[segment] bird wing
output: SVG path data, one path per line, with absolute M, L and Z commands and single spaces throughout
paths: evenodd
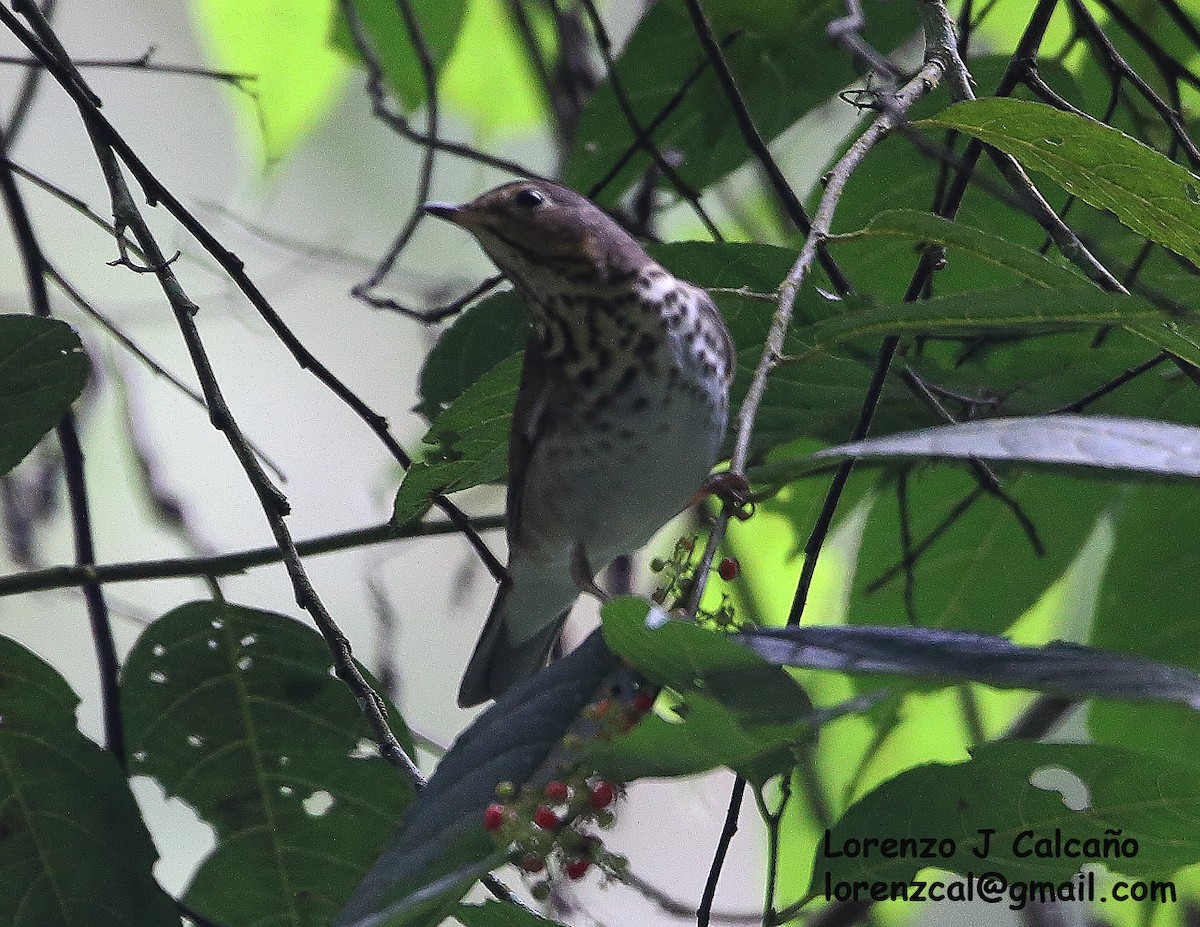
M 515 405 L 509 447 L 509 475 L 506 500 L 507 512 L 507 533 L 511 551 L 521 532 L 521 510 L 529 465 L 541 437 L 546 431 L 549 419 L 547 412 L 550 389 L 550 366 L 543 356 L 539 340 L 535 336 L 527 345 Z

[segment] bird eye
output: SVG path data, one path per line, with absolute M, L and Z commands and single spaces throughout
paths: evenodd
M 534 188 L 523 188 L 516 193 L 514 197 L 514 202 L 520 206 L 529 209 L 533 209 L 542 204 L 545 199 L 544 195 L 538 190 Z

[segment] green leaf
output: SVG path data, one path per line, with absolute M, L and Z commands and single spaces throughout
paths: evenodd
M 1051 331 L 1066 328 L 1165 322 L 1167 314 L 1138 297 L 1105 293 L 1097 289 L 1075 289 L 1059 291 L 1051 301 L 1041 288 L 1019 287 L 962 293 L 919 302 L 862 308 L 862 302 L 851 302 L 846 312 L 817 322 L 800 331 L 798 339 L 809 347 L 792 360 L 800 363 L 830 346 L 849 341 L 893 335 L 948 335 L 1003 331 Z M 1139 328 L 1135 333 L 1146 337 Z
M 774 665 L 864 673 L 907 675 L 936 680 L 944 685 L 960 682 L 978 682 L 997 687 L 1046 692 L 1075 699 L 1101 697 L 1126 700 L 1174 702 L 1200 712 L 1200 675 L 1182 667 L 1155 662 L 1121 653 L 1056 641 L 1039 647 L 1019 646 L 999 636 L 911 627 L 861 626 L 793 627 L 746 629 L 736 639 Z
M 78 337 L 68 325 L 59 321 L 21 315 L 0 315 L 0 474 L 6 473 L 19 463 L 47 433 L 57 425 L 71 405 L 80 395 L 88 375 L 89 364 Z
M 1097 598 L 1091 640 L 1095 646 L 1123 650 L 1150 659 L 1168 661 L 1200 671 L 1200 639 L 1195 632 L 1195 589 L 1193 578 L 1200 569 L 1200 489 L 1185 486 L 1143 485 L 1124 494 L 1115 514 L 1113 547 Z M 1174 708 L 1138 707 L 1104 703 L 1089 708 L 1088 730 L 1096 740 L 1159 753 L 1195 756 L 1200 749 L 1200 716 Z
M 912 617 L 907 614 L 899 497 L 891 481 L 870 512 L 859 551 L 849 609 L 850 620 L 859 625 L 906 624 L 910 619 L 924 627 L 999 632 L 1014 624 L 1068 568 L 1093 530 L 1098 519 L 1118 491 L 1118 487 L 1049 472 L 1023 473 L 1002 479 L 1003 488 L 1036 529 L 1046 552 L 1039 556 L 1009 505 L 979 488 L 976 478 L 963 470 L 942 467 L 919 472 L 906 481 L 904 497 L 913 547 L 921 551 L 912 568 Z
M 217 830 L 217 849 L 203 861 L 186 894 L 188 905 L 228 927 L 272 922 L 297 926 L 327 923 L 348 896 L 414 795 L 411 784 L 380 759 L 370 739 L 371 731 L 350 691 L 329 673 L 330 654 L 317 632 L 285 616 L 218 602 L 200 601 L 181 606 L 152 624 L 135 645 L 122 670 L 121 693 L 133 773 L 155 777 L 168 794 L 183 799 Z M 393 710 L 393 724 L 408 738 Z
M 503 361 L 470 387 L 439 415 L 423 439 L 429 447 L 423 460 L 414 463 L 405 476 L 396 497 L 394 509 L 394 524 L 402 526 L 422 516 L 429 508 L 432 496 L 438 493 L 450 493 L 489 482 L 502 482 L 508 474 L 507 448 L 513 410 L 523 355 L 514 355 Z
M 454 918 L 466 927 L 561 927 L 559 922 L 549 920 L 520 907 L 495 901 L 488 901 L 480 905 L 461 904 L 454 908 L 453 913 Z
M 593 744 L 585 754 L 587 765 L 608 778 L 624 782 L 643 777 L 673 777 L 690 775 L 722 767 L 732 768 L 757 785 L 795 766 L 794 747 L 811 738 L 822 724 L 847 714 L 865 712 L 876 700 L 872 698 L 854 698 L 830 710 L 808 709 L 789 720 L 751 726 L 739 722 L 737 715 L 721 703 L 695 691 L 687 693 L 674 708 L 671 721 L 654 714 L 643 718 L 631 731 L 605 742 Z M 753 678 L 745 679 L 748 695 L 758 695 Z
M 630 670 L 619 667 L 598 630 L 567 656 L 507 692 L 461 734 L 418 796 L 395 834 L 334 922 L 335 927 L 434 927 L 449 915 L 476 879 L 507 861 L 507 848 L 498 849 L 483 826 L 485 808 L 497 798 L 497 785 L 511 782 L 516 795 L 527 781 L 537 790 L 576 762 L 576 755 L 563 739 L 574 730 L 584 706 L 596 700 L 600 688 L 629 686 Z
M 896 238 L 919 243 L 937 244 L 1009 272 L 1020 280 L 1047 290 L 1094 289 L 1093 284 L 1080 274 L 1065 266 L 1052 262 L 1038 252 L 997 235 L 928 213 L 911 210 L 889 210 L 878 213 L 863 230 L 837 236 L 838 241 L 872 241 L 882 238 Z
M 813 460 L 856 458 L 862 460 L 969 458 L 1005 463 L 1028 463 L 1081 467 L 1178 477 L 1200 477 L 1200 428 L 1151 420 L 1065 414 L 1014 418 L 997 418 L 941 426 L 852 442 L 813 453 Z
M 756 126 L 768 142 L 859 77 L 849 56 L 828 54 L 827 23 L 845 13 L 839 0 L 744 2 L 740 0 L 709 0 L 704 5 L 718 42 L 736 33 L 737 38 L 724 52 Z M 643 128 L 653 120 L 705 58 L 683 0 L 665 0 L 654 5 L 637 25 L 617 60 L 616 73 Z M 710 68 L 694 85 L 653 138 L 660 151 L 678 150 L 684 157 L 677 173 L 693 188 L 702 190 L 744 163 L 750 156 L 727 100 Z M 583 111 L 564 173 L 567 184 L 585 193 L 608 172 L 635 139 L 610 82 L 597 90 Z M 880 51 L 890 51 L 917 28 L 913 10 L 885 3 L 872 11 L 864 35 Z M 613 203 L 650 164 L 648 156 L 640 150 L 601 195 L 604 203 Z
M 431 421 L 482 376 L 502 361 L 524 350 L 532 330 L 529 310 L 521 298 L 510 290 L 491 296 L 466 309 L 441 335 L 426 357 L 420 374 L 419 391 L 421 400 L 415 410 Z
M 1007 880 L 1075 881 L 1081 864 L 1095 861 L 1123 874 L 1144 878 L 1162 877 L 1200 858 L 1196 808 L 1200 793 L 1200 769 L 1181 760 L 1092 745 L 999 742 L 974 750 L 971 761 L 954 765 L 932 764 L 912 769 L 884 783 L 852 806 L 823 840 L 814 865 L 810 896 L 822 893 L 829 882 L 909 882 L 928 865 L 961 873 L 997 872 Z M 917 852 L 884 857 L 878 846 L 866 851 L 861 849 L 866 839 L 917 839 Z M 926 859 L 918 856 L 926 838 L 949 842 Z M 1085 840 L 1100 854 L 1109 839 L 1108 858 L 1081 858 Z M 1057 833 L 1063 842 L 1077 839 L 1068 852 L 1052 853 Z M 1136 841 L 1135 853 L 1120 852 L 1121 841 Z
M 508 11 L 500 0 L 471 0 L 452 55 L 445 65 L 440 84 L 443 99 L 453 108 L 471 119 L 482 141 L 535 128 L 548 117 L 545 96 Z M 551 13 L 539 5 L 526 5 L 524 9 L 544 54 L 552 50 L 555 28 Z
M 390 89 L 404 109 L 412 112 L 426 100 L 426 88 L 419 60 L 409 37 L 409 32 L 396 0 L 352 0 L 364 30 L 372 45 Z M 449 56 L 456 42 L 466 10 L 466 0 L 409 0 L 413 15 L 419 25 L 436 74 Z M 332 34 L 329 39 L 333 46 L 352 60 L 359 61 L 359 55 L 352 34 L 339 6 L 334 5 Z
M 255 97 L 251 100 L 241 93 L 235 95 L 246 103 L 240 107 L 248 132 L 261 133 L 266 163 L 280 161 L 325 115 L 334 103 L 344 77 L 344 68 L 338 56 L 327 47 L 328 20 L 334 5 L 333 0 L 192 0 L 192 9 L 210 58 L 221 68 L 254 77 L 245 89 Z
M 811 705 L 801 686 L 785 672 L 768 664 L 751 650 L 735 642 L 727 635 L 709 630 L 687 621 L 671 620 L 660 610 L 643 599 L 631 596 L 619 596 L 607 601 L 601 610 L 604 634 L 609 647 L 654 682 L 670 686 L 680 692 L 699 691 L 731 708 L 746 725 L 752 725 L 791 720 L 810 711 Z
M 1125 226 L 1192 261 L 1200 259 L 1200 179 L 1162 154 L 1119 131 L 1094 120 L 1039 103 L 1003 98 L 988 98 L 954 104 L 935 117 L 916 124 L 963 131 L 1011 155 L 1028 168 L 1044 173 L 1066 190 L 1096 208 L 1111 211 Z
M 152 868 L 157 856 L 125 777 L 112 756 L 76 730 L 74 712 L 79 699 L 55 670 L 11 639 L 0 638 L 0 922 L 13 927 L 179 927 L 174 905 L 153 880 Z

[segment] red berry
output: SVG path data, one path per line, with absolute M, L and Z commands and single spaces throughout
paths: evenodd
M 498 831 L 503 824 L 505 815 L 505 806 L 497 802 L 493 802 L 486 807 L 484 815 L 484 826 L 487 831 L 492 832 Z
M 594 808 L 599 809 L 603 809 L 612 803 L 615 797 L 615 790 L 611 784 L 602 781 L 591 788 L 590 795 L 590 801 Z
M 576 880 L 581 879 L 590 867 L 590 860 L 579 858 L 575 858 L 567 862 L 564 868 L 565 873 L 569 879 Z
M 533 855 L 529 855 L 521 859 L 518 864 L 521 869 L 529 873 L 540 873 L 545 867 L 545 860 L 541 857 Z
M 645 713 L 650 710 L 654 702 L 654 697 L 648 692 L 644 691 L 640 691 L 633 698 L 631 704 L 631 708 L 636 714 L 640 715 Z
M 544 790 L 544 794 L 547 799 L 556 803 L 565 802 L 569 796 L 569 791 L 565 783 L 561 781 L 555 780 L 547 784 Z
M 535 810 L 534 817 L 534 823 L 544 830 L 553 830 L 557 829 L 560 823 L 558 817 L 554 811 L 546 806 L 542 805 Z
M 734 580 L 740 574 L 740 566 L 738 560 L 734 558 L 725 558 L 720 563 L 718 569 L 718 573 L 721 579 L 728 582 Z

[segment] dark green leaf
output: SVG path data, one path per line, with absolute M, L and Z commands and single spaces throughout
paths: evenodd
M 561 927 L 559 922 L 546 919 L 515 905 L 489 901 L 481 905 L 473 905 L 461 904 L 454 908 L 453 913 L 454 918 L 466 927 Z
M 72 403 L 79 397 L 87 378 L 89 365 L 78 337 L 64 322 L 21 315 L 0 315 L 0 474 L 6 473 L 22 460 L 44 435 L 56 426 Z
M 1028 168 L 1045 173 L 1068 192 L 1099 209 L 1108 210 L 1135 232 L 1195 262 L 1200 254 L 1200 179 L 1162 154 L 1119 131 L 1094 120 L 1039 103 L 1001 98 L 988 98 L 954 104 L 935 117 L 917 124 L 955 129 L 971 135 L 1010 154 Z
M 525 302 L 511 290 L 493 295 L 468 308 L 442 334 L 424 361 L 419 384 L 420 403 L 415 410 L 431 421 L 481 377 L 502 361 L 523 350 L 531 332 L 530 314 Z
M 1200 477 L 1200 428 L 1150 420 L 1064 414 L 1033 417 L 989 419 L 941 426 L 848 443 L 814 453 L 812 457 L 819 460 L 853 458 L 868 460 L 928 458 L 972 458 L 1003 463 L 1019 462 L 1128 471 L 1165 476 Z
M 426 91 L 419 60 L 411 42 L 399 5 L 393 0 L 353 0 L 353 4 L 378 58 L 390 88 L 404 107 L 411 112 L 425 101 Z M 466 10 L 466 0 L 410 0 L 410 5 L 419 26 L 436 73 L 453 48 Z M 354 60 L 359 58 L 350 29 L 339 7 L 335 9 L 331 43 Z
M 849 672 L 909 675 L 950 684 L 963 681 L 984 683 L 999 688 L 1029 689 L 1074 698 L 1101 697 L 1126 700 L 1174 702 L 1200 712 L 1200 675 L 1183 667 L 1163 664 L 1115 652 L 1057 641 L 1038 647 L 1019 646 L 1001 637 L 969 632 L 907 627 L 847 626 L 817 626 L 748 629 L 737 639 L 773 664 Z
M 398 527 L 421 517 L 428 509 L 435 493 L 450 493 L 485 483 L 503 481 L 508 474 L 507 450 L 512 415 L 523 354 L 509 357 L 472 385 L 438 416 L 422 441 L 429 446 L 423 460 L 415 462 L 406 474 L 395 500 L 394 521 Z
M 187 801 L 217 831 L 217 846 L 195 875 L 186 897 L 190 906 L 228 927 L 273 922 L 301 927 L 327 924 L 384 843 L 412 796 L 412 787 L 371 749 L 370 730 L 351 692 L 329 673 L 330 655 L 319 634 L 288 617 L 206 600 L 181 606 L 152 624 L 138 641 L 122 669 L 122 700 L 134 773 L 157 778 L 167 793 Z
M 810 894 L 822 894 L 828 881 L 909 882 L 928 864 L 960 873 L 997 872 L 1007 880 L 1076 881 L 1080 865 L 1094 861 L 1126 875 L 1148 878 L 1163 876 L 1200 859 L 1200 840 L 1196 809 L 1200 794 L 1200 769 L 1184 761 L 1098 745 L 993 743 L 975 750 L 971 761 L 954 765 L 932 764 L 912 769 L 882 784 L 851 807 L 822 842 L 815 861 Z M 919 852 L 885 858 L 878 850 L 848 855 L 849 842 L 869 839 L 916 838 Z M 925 860 L 919 857 L 923 837 L 950 841 L 954 852 Z M 1056 836 L 1081 842 L 1070 846 L 1076 855 L 1052 852 Z M 1082 858 L 1083 841 L 1094 841 L 1097 857 L 1109 846 L 1108 858 Z M 1136 840 L 1135 853 L 1121 852 L 1122 840 Z M 1050 853 L 1037 853 L 1040 840 L 1048 841 Z
M 517 790 L 529 780 L 539 787 L 559 773 L 559 766 L 576 759 L 562 741 L 577 722 L 584 706 L 593 701 L 602 685 L 616 677 L 627 678 L 597 631 L 565 658 L 510 690 L 460 735 L 406 815 L 401 826 L 335 921 L 335 927 L 391 927 L 440 924 L 479 876 L 507 860 L 507 848 L 497 849 L 483 827 L 485 808 L 496 799 L 497 784 L 508 781 Z
M 595 743 L 586 753 L 588 764 L 607 777 L 621 782 L 643 777 L 669 777 L 689 775 L 725 766 L 734 769 L 757 785 L 795 765 L 794 747 L 811 738 L 822 724 L 846 714 L 863 712 L 876 702 L 873 698 L 856 698 L 829 710 L 808 709 L 786 721 L 752 725 L 742 723 L 734 711 L 697 691 L 689 691 L 674 709 L 675 718 L 670 721 L 656 715 L 645 716 L 630 732 L 603 743 Z M 771 694 L 758 692 L 751 677 L 742 680 L 747 698 L 769 699 Z
M 0 923 L 14 927 L 177 927 L 179 920 L 172 903 L 153 879 L 152 868 L 157 856 L 125 777 L 113 758 L 76 730 L 74 712 L 79 699 L 57 672 L 30 652 L 8 638 L 0 637 Z
M 602 608 L 603 630 L 609 647 L 636 667 L 651 680 L 682 692 L 697 691 L 720 701 L 735 712 L 743 724 L 749 726 L 794 720 L 810 711 L 812 706 L 800 686 L 785 672 L 764 662 L 757 654 L 735 642 L 727 635 L 708 630 L 690 622 L 669 619 L 664 612 L 640 598 L 624 596 L 611 599 Z
M 709 0 L 703 5 L 719 41 L 736 33 L 737 38 L 725 53 L 757 128 L 768 141 L 858 77 L 848 56 L 830 54 L 826 25 L 845 13 L 839 0 L 744 2 L 740 0 Z M 650 124 L 704 58 L 683 0 L 665 0 L 654 5 L 638 24 L 617 61 L 617 74 L 642 127 Z M 676 150 L 684 156 L 678 172 L 693 189 L 704 189 L 746 161 L 750 155 L 725 96 L 710 69 L 695 84 L 653 138 L 660 151 Z M 566 183 L 586 193 L 616 162 L 635 139 L 610 82 L 596 91 L 582 115 L 565 169 Z M 881 4 L 872 10 L 865 33 L 868 41 L 886 52 L 917 28 L 913 11 L 900 5 Z M 603 202 L 612 203 L 649 164 L 648 156 L 639 151 L 602 194 Z

